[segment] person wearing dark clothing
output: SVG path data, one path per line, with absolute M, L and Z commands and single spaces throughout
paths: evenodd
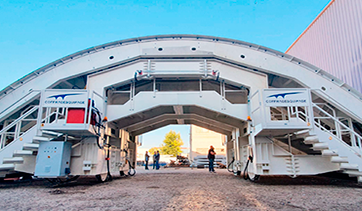
M 149 159 L 150 155 L 149 157 L 148 152 L 147 150 L 145 153 L 145 170 L 149 170 L 148 167 L 148 163 Z
M 155 157 L 156 165 L 156 170 L 160 170 L 159 169 L 160 165 L 159 167 L 160 154 L 158 150 Z
M 210 148 L 208 152 L 209 166 L 209 172 L 212 173 L 210 172 L 216 173 L 214 169 L 214 166 L 213 166 L 215 158 L 215 154 L 216 154 L 214 150 L 214 147 L 212 146 L 210 146 Z
M 154 151 L 153 158 L 153 169 L 155 169 L 156 165 L 156 151 Z

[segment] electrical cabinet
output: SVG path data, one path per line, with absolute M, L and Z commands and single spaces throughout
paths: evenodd
M 64 176 L 70 173 L 70 168 L 71 150 L 72 144 L 68 142 L 51 141 L 49 142 L 40 142 L 35 170 L 35 176 L 49 178 L 55 177 Z

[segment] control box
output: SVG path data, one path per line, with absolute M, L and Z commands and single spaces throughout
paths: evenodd
M 71 150 L 72 144 L 68 142 L 51 141 L 49 142 L 40 142 L 36 162 L 35 171 L 34 175 L 39 177 L 50 178 L 65 176 L 70 173 L 70 168 Z

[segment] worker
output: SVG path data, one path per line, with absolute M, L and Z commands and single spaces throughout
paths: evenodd
M 147 150 L 145 153 L 145 170 L 149 170 L 148 167 L 148 163 L 149 159 L 150 155 L 149 157 L 148 152 Z
M 156 166 L 156 170 L 159 170 L 160 165 L 159 167 L 160 154 L 158 150 L 157 149 L 156 157 L 155 155 Z
M 155 169 L 156 165 L 156 151 L 154 151 L 153 158 L 153 169 Z
M 216 173 L 214 169 L 214 166 L 213 166 L 215 158 L 215 154 L 216 154 L 214 150 L 214 148 L 211 144 L 209 151 L 208 151 L 209 167 L 209 172 L 212 173 Z

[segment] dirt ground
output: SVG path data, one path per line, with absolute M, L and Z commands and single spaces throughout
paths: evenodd
M 105 183 L 97 183 L 94 177 L 81 177 L 75 182 L 53 188 L 48 181 L 41 180 L 8 182 L 0 184 L 0 210 L 7 210 L 142 210 L 362 210 L 362 185 L 356 183 L 355 181 L 315 176 L 301 177 L 294 179 L 287 177 L 262 177 L 258 182 L 254 183 L 235 176 L 225 170 L 218 170 L 216 174 L 210 173 L 205 169 L 181 169 L 170 168 L 158 170 L 139 170 L 134 177 L 116 177 L 113 181 Z

